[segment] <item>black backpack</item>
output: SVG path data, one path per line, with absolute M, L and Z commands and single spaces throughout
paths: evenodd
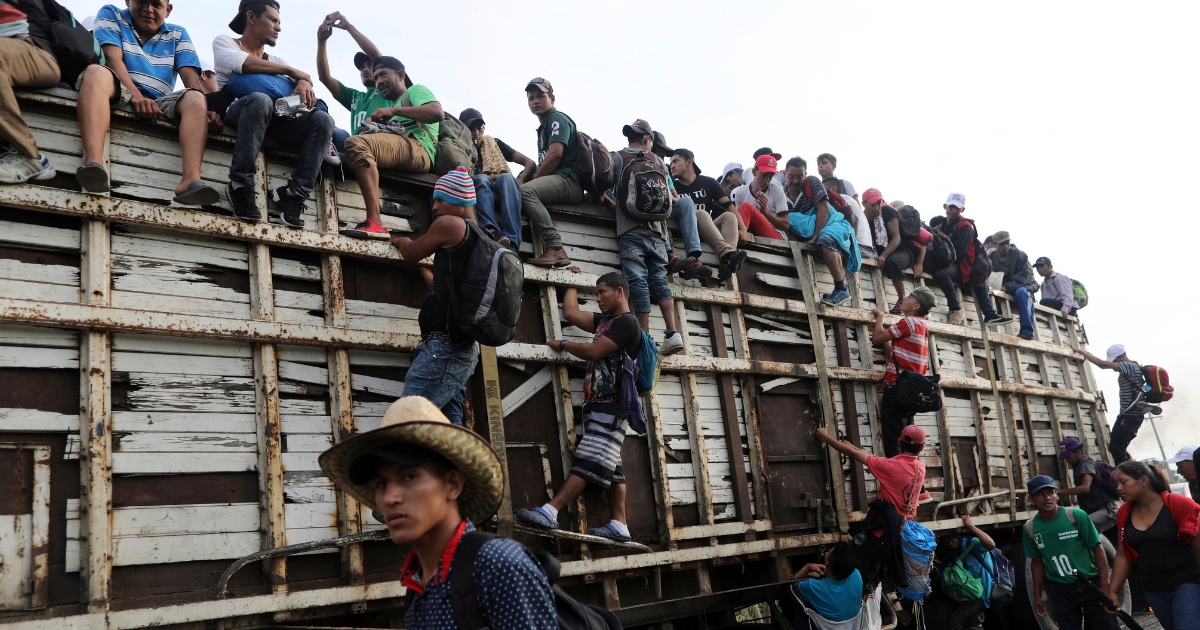
M 658 158 L 648 150 L 624 149 L 616 153 L 618 159 L 613 162 L 620 164 L 620 170 L 616 174 L 616 205 L 629 216 L 645 221 L 655 222 L 665 220 L 670 216 L 672 206 L 667 175 L 658 165 Z
M 1115 479 L 1113 467 L 1106 462 L 1093 460 L 1085 455 L 1085 461 L 1091 461 L 1097 470 L 1098 474 L 1094 476 L 1093 483 L 1097 484 L 1103 495 L 1113 502 L 1121 499 L 1118 489 L 1118 485 Z
M 910 205 L 905 205 L 897 211 L 898 216 L 899 232 L 901 236 L 910 239 L 917 236 L 922 226 L 921 218 L 918 210 Z
M 472 221 L 465 221 L 468 231 L 475 235 L 475 244 L 468 257 L 466 267 L 455 272 L 452 268 L 448 296 L 454 320 L 458 327 L 484 346 L 499 346 L 508 343 L 514 336 L 519 316 L 523 290 L 523 272 L 521 260 L 510 250 L 491 239 L 478 224 Z
M 53 0 L 26 0 L 22 2 L 4 2 L 26 13 L 30 20 L 31 38 L 38 46 L 51 53 L 55 58 L 60 70 L 60 81 L 74 87 L 77 79 L 89 65 L 106 63 L 101 47 L 91 32 L 78 22 L 70 11 Z M 35 7 L 22 6 L 37 2 L 41 4 L 42 12 L 37 11 Z M 39 13 L 44 13 L 45 22 L 43 22 Z
M 947 235 L 939 229 L 925 225 L 925 229 L 933 236 L 928 244 L 924 267 L 926 271 L 932 273 L 946 268 L 955 262 L 956 255 L 953 243 Z
M 452 600 L 455 623 L 459 630 L 486 630 L 491 627 L 484 618 L 474 597 L 474 567 L 476 558 L 483 545 L 498 536 L 493 534 L 475 531 L 462 536 L 451 563 L 450 576 Z M 621 625 L 612 612 L 604 608 L 580 603 L 555 585 L 561 569 L 561 563 L 547 552 L 540 552 L 535 556 L 551 584 L 559 629 L 567 630 L 621 630 Z
M 926 376 L 910 370 L 901 369 L 896 364 L 897 376 L 894 392 L 896 404 L 907 411 L 915 413 L 928 413 L 940 410 L 943 405 L 940 387 L 940 375 L 936 374 Z

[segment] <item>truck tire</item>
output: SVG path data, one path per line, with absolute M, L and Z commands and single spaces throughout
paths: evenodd
M 1023 542 L 1016 542 L 1005 551 L 1005 555 L 1015 568 L 1015 591 L 1013 600 L 1009 606 L 1011 615 L 1020 627 L 1035 628 L 1042 630 L 1058 630 L 1058 626 L 1053 620 L 1052 604 L 1048 596 L 1043 591 L 1043 600 L 1049 616 L 1043 618 L 1036 615 L 1033 609 L 1034 594 L 1032 588 L 1031 560 L 1025 556 Z M 1120 607 L 1127 612 L 1132 608 L 1128 580 L 1119 593 Z M 1109 540 L 1101 535 L 1101 543 L 1111 567 L 1115 556 L 1115 550 Z

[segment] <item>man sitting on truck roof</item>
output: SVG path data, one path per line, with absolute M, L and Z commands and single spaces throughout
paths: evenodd
M 786 163 L 786 194 L 789 212 L 815 216 L 812 234 L 807 241 L 818 246 L 834 282 L 834 289 L 823 301 L 825 305 L 836 306 L 846 303 L 851 297 L 846 285 L 844 274 L 857 272 L 861 264 L 861 254 L 858 248 L 854 214 L 848 209 L 845 214 L 834 207 L 830 200 L 828 192 L 818 178 L 807 175 L 806 161 L 799 157 L 793 157 Z M 792 237 L 802 237 L 790 224 Z
M 831 188 L 842 194 L 849 196 L 859 202 L 859 195 L 850 181 L 835 177 L 834 172 L 837 167 L 837 158 L 833 155 L 829 153 L 822 153 L 817 157 L 818 173 L 827 189 Z
M 572 324 L 595 335 L 591 344 L 552 339 L 546 343 L 554 351 L 568 353 L 587 360 L 583 390 L 583 436 L 576 447 L 570 472 L 565 482 L 551 500 L 542 506 L 518 511 L 514 516 L 518 522 L 546 529 L 559 529 L 558 513 L 591 484 L 606 491 L 611 520 L 603 526 L 589 530 L 589 534 L 623 542 L 630 540 L 625 508 L 626 481 L 621 464 L 621 451 L 628 421 L 621 402 L 620 377 L 624 355 L 637 356 L 644 341 L 637 319 L 629 310 L 629 286 L 620 272 L 610 272 L 601 276 L 596 282 L 596 301 L 600 314 L 580 310 L 577 290 L 573 287 L 566 288 L 563 295 L 563 317 Z
M 525 89 L 529 110 L 541 121 L 537 131 L 539 168 L 526 170 L 522 175 L 521 186 L 523 210 L 529 220 L 533 237 L 539 239 L 543 254 L 525 261 L 532 265 L 546 267 L 565 267 L 570 265 L 570 259 L 563 248 L 561 236 L 555 227 L 546 207 L 549 203 L 577 204 L 583 202 L 583 189 L 573 167 L 579 152 L 577 130 L 571 118 L 554 107 L 556 99 L 552 84 L 542 77 L 536 77 L 527 83 Z
M 712 276 L 712 270 L 699 260 L 702 255 L 699 222 L 700 216 L 691 197 L 682 195 L 676 190 L 675 183 L 667 164 L 675 150 L 666 145 L 665 136 L 657 130 L 651 130 L 651 152 L 661 161 L 666 173 L 667 185 L 671 200 L 671 213 L 668 218 L 677 222 L 679 233 L 685 249 L 683 257 L 675 255 L 670 237 L 666 239 L 667 252 L 669 256 L 668 273 L 678 274 L 682 279 L 704 279 Z M 614 177 L 617 177 L 614 163 Z
M 1035 261 L 1034 266 L 1038 273 L 1043 279 L 1041 286 L 1042 298 L 1038 304 L 1062 311 L 1063 317 L 1076 314 L 1078 306 L 1071 279 L 1063 274 L 1056 272 L 1053 267 L 1051 260 L 1043 255 Z
M 485 440 L 469 429 L 451 424 L 432 402 L 418 396 L 404 396 L 388 407 L 378 429 L 354 436 L 324 452 L 318 460 L 323 471 L 341 489 L 381 516 L 394 544 L 413 547 L 400 572 L 400 580 L 412 597 L 405 613 L 405 627 L 414 630 L 430 630 L 455 627 L 456 612 L 464 606 L 452 590 L 457 573 L 473 552 L 471 597 L 484 623 L 479 625 L 499 630 L 554 630 L 558 628 L 554 594 L 541 564 L 524 545 L 505 537 L 481 538 L 474 525 L 489 519 L 501 504 L 505 481 L 501 461 Z
M 408 79 L 404 64 L 394 57 L 382 56 L 375 59 L 373 69 L 376 88 L 390 106 L 377 108 L 368 119 L 380 127 L 373 132 L 354 135 L 346 140 L 346 162 L 353 172 L 362 192 L 366 209 L 366 219 L 353 228 L 341 230 L 342 234 L 358 238 L 388 240 L 390 233 L 382 224 L 379 182 L 379 168 L 388 168 L 410 173 L 428 173 L 435 162 L 440 124 L 444 117 L 442 106 L 429 89 Z
M 153 121 L 163 117 L 177 122 L 182 160 L 182 176 L 174 191 L 174 202 L 184 205 L 211 205 L 220 201 L 220 193 L 201 180 L 201 162 L 210 129 L 221 129 L 220 116 L 208 112 L 200 80 L 201 63 L 185 28 L 165 22 L 173 7 L 167 0 L 130 0 L 126 9 L 107 4 L 97 13 L 94 34 L 103 51 L 106 65 L 91 65 L 81 74 L 75 87 L 79 90 L 77 106 L 83 150 L 83 165 L 75 172 L 78 183 L 86 192 L 101 193 L 110 191 L 110 176 L 103 163 L 106 137 L 110 128 L 112 107 L 129 103 L 140 118 Z M 184 89 L 174 90 L 177 76 L 182 78 Z
M 877 263 L 881 266 L 883 275 L 891 280 L 898 296 L 905 296 L 904 271 L 911 268 L 914 279 L 923 275 L 928 242 L 934 237 L 926 229 L 920 228 L 916 236 L 906 236 L 901 234 L 899 228 L 899 215 L 896 209 L 884 202 L 880 191 L 874 187 L 863 192 L 864 215 L 873 228 L 872 233 Z M 899 297 L 896 303 L 889 311 L 893 314 L 900 314 L 903 297 Z
M 730 195 L 744 226 L 753 236 L 786 241 L 787 221 L 787 197 L 782 185 L 774 178 L 778 171 L 778 160 L 772 155 L 762 155 L 757 158 L 749 176 L 742 176 L 743 184 L 733 190 Z
M 17 99 L 12 88 L 49 88 L 59 84 L 61 72 L 56 59 L 52 53 L 55 45 L 52 29 L 55 24 L 48 16 L 42 1 L 11 3 L 0 4 L 0 81 L 6 82 L 9 89 L 0 90 L 0 137 L 9 145 L 0 155 L 0 183 L 17 184 L 35 180 L 46 180 L 56 176 L 56 171 L 46 156 L 41 154 L 27 124 L 21 114 Z
M 382 55 L 378 48 L 340 13 L 335 11 L 327 16 L 318 28 L 317 39 L 317 64 L 318 78 L 336 100 L 351 113 L 349 130 L 335 129 L 332 138 L 336 153 L 345 153 L 345 141 L 351 136 L 357 134 L 360 126 L 377 108 L 392 106 L 375 88 L 373 61 Z M 361 50 L 354 55 L 354 65 L 360 76 L 365 92 L 347 86 L 331 74 L 328 61 L 327 42 L 335 27 L 348 32 Z M 332 163 L 340 164 L 340 160 Z
M 1145 417 L 1146 412 L 1161 413 L 1161 408 L 1150 405 L 1143 400 L 1142 394 L 1145 383 L 1141 365 L 1129 358 L 1122 344 L 1114 344 L 1107 349 L 1106 356 L 1107 360 L 1102 360 L 1081 348 L 1074 348 L 1075 352 L 1100 368 L 1118 371 L 1119 399 L 1120 405 L 1117 419 L 1110 433 L 1109 448 L 1115 465 L 1131 459 L 1127 447 L 1136 436 Z
M 1072 466 L 1073 478 L 1073 487 L 1058 490 L 1059 495 L 1073 495 L 1078 496 L 1079 507 L 1085 511 L 1099 532 L 1103 533 L 1116 525 L 1116 500 L 1119 496 L 1110 496 L 1105 493 L 1103 481 L 1109 483 L 1112 493 L 1116 494 L 1116 485 L 1110 467 L 1103 473 L 1106 478 L 1102 480 L 1100 466 L 1085 453 L 1082 442 L 1077 437 L 1067 437 L 1060 442 L 1058 458 L 1066 461 Z
M 720 259 L 718 274 L 719 279 L 727 279 L 737 272 L 748 255 L 745 251 L 736 248 L 741 236 L 746 233 L 733 203 L 716 180 L 701 174 L 701 170 L 695 163 L 694 153 L 686 148 L 675 149 L 670 159 L 670 166 L 676 189 L 681 194 L 690 197 L 695 205 L 697 226 L 700 238 L 712 247 Z
M 491 229 L 502 236 L 497 241 L 516 252 L 520 250 L 521 238 L 521 222 L 522 200 L 520 185 L 508 166 L 509 162 L 521 164 L 523 168 L 522 174 L 536 170 L 536 165 L 532 159 L 517 151 L 500 139 L 486 134 L 486 124 L 481 113 L 476 108 L 467 108 L 460 113 L 459 119 L 470 131 L 477 153 L 473 180 L 475 184 L 477 198 L 476 213 L 481 226 Z
M 960 193 L 950 193 L 944 205 L 945 217 L 934 217 L 930 222 L 931 226 L 940 230 L 953 242 L 957 260 L 946 268 L 933 273 L 933 278 L 946 296 L 950 312 L 947 324 L 960 324 L 964 316 L 955 286 L 960 285 L 972 291 L 986 326 L 997 326 L 1009 323 L 1013 319 L 998 314 L 995 309 L 985 280 L 981 279 L 973 283 L 970 278 L 978 269 L 977 259 L 986 255 L 984 251 L 975 251 L 978 234 L 973 221 L 962 216 L 965 209 L 965 196 Z
M 1002 283 L 1000 292 L 1015 298 L 1018 308 L 1020 325 L 1019 338 L 1030 340 L 1034 338 L 1033 303 L 1033 294 L 1038 290 L 1039 286 L 1034 277 L 1027 255 L 1011 243 L 1011 238 L 1007 231 L 995 232 L 993 239 L 996 249 L 989 255 L 993 268 L 992 274 L 1001 276 Z

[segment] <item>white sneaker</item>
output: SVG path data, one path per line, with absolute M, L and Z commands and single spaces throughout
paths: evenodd
M 14 148 L 10 148 L 0 155 L 0 183 L 15 184 L 22 183 L 32 180 L 42 180 L 49 179 L 55 176 L 56 172 L 46 157 L 42 155 L 35 159 L 26 157 Z
M 341 157 L 336 148 L 332 140 L 330 140 L 323 158 L 324 162 L 336 166 L 341 164 Z
M 663 356 L 669 356 L 680 352 L 684 350 L 684 345 L 681 334 L 677 333 L 667 338 L 659 345 L 658 353 Z

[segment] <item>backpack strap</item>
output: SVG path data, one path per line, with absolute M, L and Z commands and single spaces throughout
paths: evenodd
M 968 545 L 958 557 L 955 562 L 960 563 L 980 544 L 980 540 L 976 536 Z
M 1034 538 L 1034 522 L 1033 518 L 1026 521 L 1025 528 L 1027 534 L 1031 540 Z
M 461 538 L 451 563 L 450 576 L 453 613 L 456 627 L 460 630 L 487 630 L 491 627 L 484 618 L 474 595 L 474 564 L 480 550 L 485 544 L 497 536 L 493 534 L 477 531 L 464 534 Z
M 418 126 L 422 130 L 433 138 L 436 143 L 439 139 L 438 134 L 433 134 L 429 127 L 424 123 L 411 119 L 409 119 Z M 413 107 L 407 89 L 401 97 L 400 102 L 401 107 L 409 108 Z

